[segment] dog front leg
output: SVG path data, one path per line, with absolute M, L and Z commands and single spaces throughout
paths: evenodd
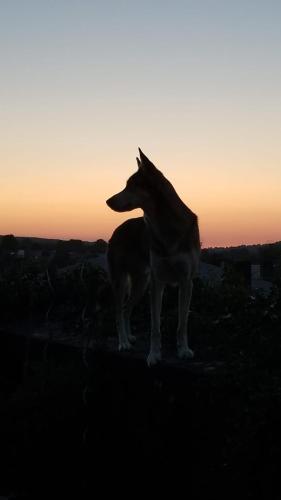
M 132 346 L 129 340 L 126 326 L 125 311 L 125 306 L 126 298 L 128 291 L 128 277 L 125 275 L 120 277 L 119 280 L 115 287 L 115 295 L 116 317 L 116 321 L 118 334 L 119 346 L 119 351 L 130 350 Z
M 179 358 L 184 359 L 193 358 L 194 354 L 192 350 L 188 347 L 188 340 L 187 331 L 189 310 L 192 294 L 193 285 L 192 280 L 188 279 L 181 282 L 179 286 L 179 293 L 178 316 L 177 343 L 177 350 Z
M 150 351 L 147 360 L 148 366 L 156 365 L 157 361 L 161 360 L 161 342 L 160 321 L 162 301 L 163 292 L 164 288 L 164 284 L 155 279 L 155 277 L 151 275 L 151 292 L 150 296 L 151 304 L 151 340 Z

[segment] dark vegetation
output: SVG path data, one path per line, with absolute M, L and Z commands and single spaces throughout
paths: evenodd
M 106 272 L 96 265 L 95 257 L 105 251 L 107 245 L 102 240 L 91 244 L 72 239 L 68 242 L 26 239 L 19 240 L 9 235 L 0 240 L 0 264 L 1 414 L 2 470 L 6 471 L 2 494 L 15 490 L 18 497 L 27 492 L 34 498 L 51 498 L 56 478 L 61 477 L 61 488 L 77 489 L 78 497 L 83 484 L 86 489 L 92 487 L 91 480 L 104 470 L 117 471 L 121 449 L 133 458 L 133 463 L 127 463 L 126 468 L 132 475 L 136 467 L 153 468 L 156 456 L 163 472 L 172 474 L 172 464 L 167 462 L 167 456 L 175 458 L 183 447 L 185 451 L 185 482 L 191 485 L 190 498 L 206 498 L 211 490 L 220 498 L 280 498 L 280 487 L 276 495 L 273 490 L 278 486 L 281 455 L 281 434 L 279 430 L 281 415 L 281 244 L 202 251 L 202 260 L 215 264 L 226 263 L 222 280 L 215 284 L 196 279 L 189 325 L 191 347 L 196 351 L 196 362 L 187 369 L 174 360 L 177 310 L 177 293 L 173 287 L 165 292 L 162 324 L 166 358 L 173 361 L 149 371 L 144 363 L 143 344 L 146 350 L 149 327 L 149 298 L 147 294 L 135 310 L 133 324 L 137 339 L 135 354 L 114 354 L 116 347 L 113 300 Z M 268 296 L 252 291 L 241 269 L 234 263 L 248 261 L 256 263 L 271 263 L 274 270 L 272 290 Z M 37 490 L 42 481 L 49 484 L 45 492 Z M 44 332 L 41 340 L 32 340 L 38 331 Z M 29 470 L 35 470 L 38 480 L 30 479 Z M 106 346 L 114 344 L 114 350 L 106 355 Z M 82 401 L 82 393 L 87 404 L 86 411 Z M 91 467 L 95 463 L 96 476 Z
M 223 261 L 234 262 L 250 261 L 253 263 L 265 263 L 280 262 L 281 248 L 281 240 L 280 242 L 264 244 L 248 245 L 242 245 L 235 247 L 226 247 L 208 248 L 202 250 L 202 258 L 207 262 L 214 264 L 218 264 Z

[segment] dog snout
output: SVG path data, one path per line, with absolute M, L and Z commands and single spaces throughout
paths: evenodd
M 125 188 L 124 190 L 119 193 L 116 194 L 110 198 L 106 201 L 107 205 L 113 210 L 119 212 L 131 211 L 132 210 L 139 207 L 139 205 L 137 201 L 130 191 L 129 191 Z
M 110 198 L 106 200 L 106 204 L 112 209 L 113 208 L 112 205 L 112 200 L 114 197 L 115 196 L 111 197 Z
M 109 207 L 113 210 L 119 212 L 124 211 L 124 207 L 123 192 L 119 193 L 118 193 L 109 198 L 106 202 Z

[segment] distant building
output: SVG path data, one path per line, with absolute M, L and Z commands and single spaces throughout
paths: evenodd
M 236 271 L 243 279 L 243 283 L 253 292 L 260 292 L 267 296 L 270 294 L 273 285 L 272 283 L 274 275 L 274 266 L 267 264 L 253 264 L 248 261 L 236 261 L 234 262 L 222 261 L 220 266 L 218 266 L 201 262 L 200 267 L 199 276 L 203 281 L 212 285 L 215 285 L 220 283 L 228 267 L 229 267 Z
M 268 274 L 266 274 L 267 270 L 267 266 L 264 267 L 263 265 L 259 264 L 252 264 L 251 267 L 251 289 L 253 292 L 257 291 L 262 293 L 266 296 L 267 296 L 271 293 L 272 287 L 272 282 L 263 278 L 268 276 Z

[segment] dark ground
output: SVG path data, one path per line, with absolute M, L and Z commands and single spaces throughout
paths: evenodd
M 117 353 L 115 339 L 82 348 L 81 338 L 69 343 L 59 343 L 57 337 L 49 345 L 43 331 L 36 337 L 36 326 L 30 334 L 30 330 L 16 331 L 3 328 L 0 335 L 0 374 L 1 404 L 0 417 L 1 463 L 0 494 L 16 498 L 93 498 L 100 486 L 106 494 L 114 484 L 115 492 L 131 490 L 129 484 L 133 480 L 135 491 L 151 492 L 156 484 L 159 495 L 172 485 L 174 495 L 178 487 L 189 498 L 228 498 L 279 499 L 281 493 L 279 483 L 281 448 L 280 420 L 281 414 L 281 381 L 279 363 L 273 352 L 270 366 L 266 355 L 259 360 L 243 355 L 240 360 L 218 359 L 214 360 L 208 350 L 200 357 L 200 336 L 198 340 L 199 360 L 185 363 L 176 361 L 168 350 L 162 363 L 153 369 L 147 368 L 144 353 L 148 349 L 139 340 L 133 353 Z
M 118 354 L 114 320 L 114 309 L 110 286 L 105 273 L 87 264 L 65 270 L 46 268 L 44 262 L 20 262 L 9 259 L 0 269 L 0 495 L 11 499 L 92 498 L 98 494 L 113 494 L 151 495 L 156 487 L 157 496 L 165 494 L 172 485 L 172 496 L 184 494 L 189 499 L 280 499 L 281 432 L 281 281 L 277 279 L 270 296 L 253 295 L 240 276 L 230 268 L 217 286 L 209 286 L 199 280 L 195 283 L 189 324 L 190 344 L 196 355 L 195 361 L 183 363 L 174 358 L 177 309 L 176 289 L 168 289 L 164 296 L 162 326 L 165 359 L 157 366 L 149 370 L 144 359 L 148 350 L 149 308 L 148 294 L 135 310 L 133 327 L 138 339 L 134 352 Z

